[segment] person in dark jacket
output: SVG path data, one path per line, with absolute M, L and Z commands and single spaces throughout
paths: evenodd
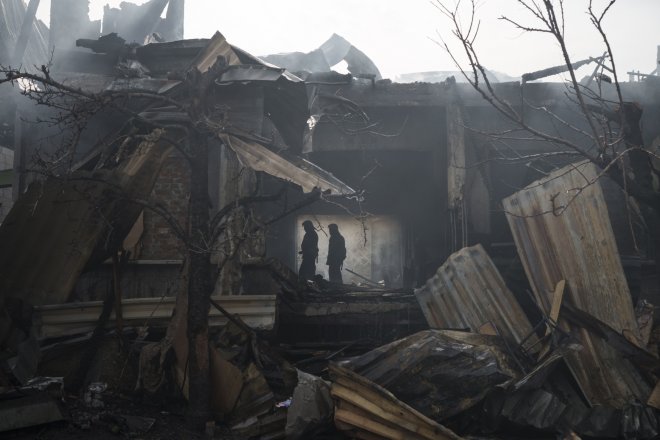
M 340 233 L 337 224 L 331 224 L 328 226 L 330 234 L 328 250 L 328 254 L 326 263 L 329 267 L 329 281 L 335 283 L 343 283 L 341 271 L 346 256 L 345 239 Z
M 305 233 L 301 246 L 301 251 L 298 253 L 302 255 L 302 262 L 299 271 L 299 279 L 304 281 L 313 279 L 316 273 L 316 263 L 318 255 L 318 236 L 311 221 L 307 220 L 302 223 Z

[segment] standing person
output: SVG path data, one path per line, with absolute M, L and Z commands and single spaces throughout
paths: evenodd
M 343 283 L 341 271 L 343 266 L 343 262 L 346 257 L 345 239 L 340 233 L 337 224 L 331 224 L 328 226 L 330 233 L 327 259 L 326 263 L 329 267 L 329 281 L 335 283 Z
M 302 223 L 305 233 L 301 246 L 301 251 L 298 253 L 302 255 L 302 262 L 299 271 L 299 279 L 304 281 L 313 279 L 316 272 L 316 263 L 318 255 L 318 236 L 311 221 L 307 220 Z

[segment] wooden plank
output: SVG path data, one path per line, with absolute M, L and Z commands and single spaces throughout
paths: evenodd
M 565 280 L 561 279 L 557 284 L 554 291 L 552 298 L 552 304 L 548 318 L 554 323 L 558 322 L 559 314 L 564 294 Z M 550 348 L 550 342 L 539 352 L 538 359 L 542 359 L 549 352 Z M 545 333 L 545 337 L 549 336 L 552 331 L 552 327 L 550 323 L 548 323 Z
M 494 325 L 490 322 L 484 324 L 478 329 L 478 333 L 484 335 L 497 336 L 498 334 L 497 330 Z
M 391 393 L 376 384 L 348 369 L 331 364 L 330 370 L 333 381 L 331 392 L 337 401 L 335 420 L 338 428 L 346 431 L 347 425 L 383 437 L 393 439 L 442 439 L 461 440 L 458 435 L 399 400 Z M 363 438 L 371 438 L 367 435 Z
M 554 291 L 552 299 L 552 305 L 548 316 L 552 321 L 557 322 L 559 315 L 564 294 L 564 290 L 566 282 L 563 278 L 557 284 Z M 546 335 L 548 334 L 546 331 Z
M 355 414 L 345 410 L 340 409 L 335 412 L 335 419 L 376 434 L 388 439 L 395 440 L 406 440 L 420 438 L 409 433 L 397 430 L 369 418 Z
M 448 201 L 449 209 L 462 209 L 463 207 L 465 193 L 466 175 L 465 131 L 463 119 L 463 114 L 455 85 L 450 87 L 449 98 L 446 108 L 447 144 L 447 181 Z
M 211 382 L 213 389 L 211 395 L 213 414 L 216 420 L 221 420 L 233 410 L 239 397 L 244 384 L 243 373 L 234 365 L 222 358 L 216 347 L 209 347 L 210 359 L 210 370 Z
M 660 382 L 658 382 L 654 388 L 652 392 L 647 401 L 647 405 L 660 410 Z
M 363 409 L 381 419 L 395 424 L 399 427 L 411 433 L 417 434 L 420 437 L 432 440 L 436 438 L 436 434 L 429 427 L 419 423 L 413 423 L 408 421 L 404 418 L 393 412 L 387 412 L 375 401 L 368 399 L 364 396 L 348 388 L 338 385 L 333 385 L 331 392 L 334 396 L 349 402 L 359 408 Z
M 20 66 L 22 62 L 31 36 L 33 32 L 33 25 L 40 0 L 30 0 L 26 10 L 18 39 L 16 43 L 11 61 L 12 65 L 16 67 Z
M 343 378 L 339 378 L 333 383 L 332 394 L 335 390 L 335 384 L 340 391 L 342 387 L 348 390 L 353 390 L 355 395 L 359 395 L 369 402 L 377 402 L 378 409 L 370 408 L 374 410 L 376 415 L 380 414 L 382 419 L 388 419 L 381 416 L 385 414 L 398 414 L 398 418 L 405 426 L 420 425 L 432 426 L 436 423 L 427 418 L 419 413 L 407 410 L 409 408 L 402 408 L 401 403 L 392 395 L 384 395 L 378 392 L 371 387 L 367 387 L 349 379 Z M 353 400 L 344 398 L 344 400 L 354 404 Z M 355 396 L 350 397 L 355 398 Z

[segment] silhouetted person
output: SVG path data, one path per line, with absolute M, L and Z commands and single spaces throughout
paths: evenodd
M 311 280 L 314 278 L 316 271 L 316 262 L 318 255 L 318 236 L 311 221 L 307 220 L 303 222 L 303 226 L 305 233 L 301 246 L 301 251 L 298 253 L 302 255 L 302 262 L 299 271 L 299 280 Z
M 331 224 L 328 226 L 330 234 L 328 250 L 328 254 L 326 263 L 329 267 L 329 281 L 335 283 L 343 283 L 341 271 L 343 266 L 343 262 L 346 257 L 345 239 L 339 232 L 338 226 L 335 224 Z

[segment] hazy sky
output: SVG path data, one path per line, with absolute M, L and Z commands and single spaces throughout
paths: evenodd
M 450 22 L 427 0 L 186 0 L 185 38 L 209 37 L 218 29 L 232 43 L 256 55 L 294 51 L 309 51 L 317 47 L 335 32 L 341 35 L 372 58 L 385 77 L 394 78 L 395 74 L 435 70 L 456 70 L 451 59 L 432 39 L 442 38 L 452 43 Z M 514 76 L 562 63 L 558 47 L 550 37 L 520 32 L 497 18 L 504 14 L 531 24 L 531 19 L 514 0 L 480 0 L 477 15 L 482 24 L 477 44 L 483 63 L 489 68 Z M 655 68 L 660 31 L 657 21 L 660 16 L 660 0 L 618 0 L 604 22 L 620 73 L 626 79 L 625 71 L 633 69 L 648 73 Z M 589 0 L 566 0 L 567 43 L 574 60 L 602 54 L 605 47 L 590 23 L 585 12 Z M 91 0 L 89 13 L 93 19 L 101 19 L 103 4 L 119 5 L 120 0 Z M 51 1 L 41 0 L 38 17 L 47 22 Z M 607 0 L 592 0 L 599 10 Z M 442 0 L 447 4 L 454 4 L 455 0 Z

